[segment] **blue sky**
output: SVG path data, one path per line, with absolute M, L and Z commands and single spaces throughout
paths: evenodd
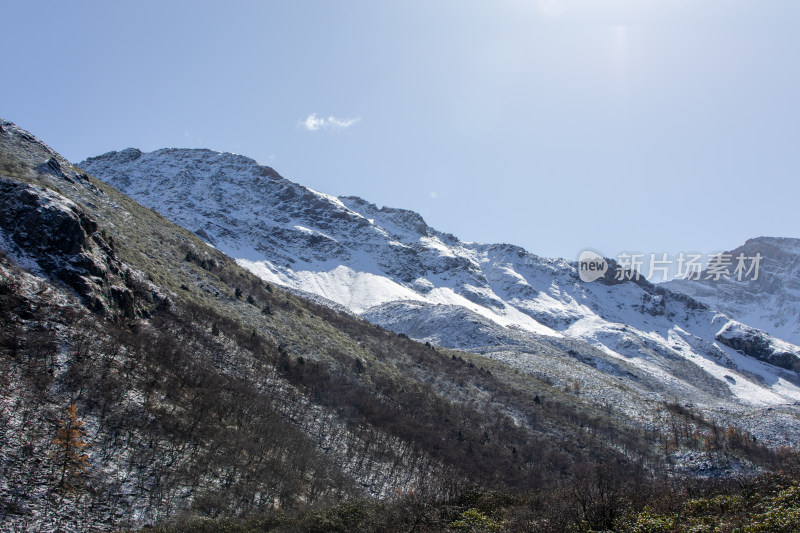
M 574 258 L 587 246 L 612 257 L 622 250 L 645 252 L 720 251 L 760 235 L 800 237 L 797 201 L 800 196 L 800 64 L 800 3 L 793 0 L 584 0 L 401 1 L 123 2 L 32 2 L 5 2 L 0 115 L 31 131 L 73 161 L 122 148 L 202 147 L 245 154 L 273 167 L 289 179 L 330 194 L 361 196 L 375 203 L 418 210 L 434 227 L 468 240 L 515 243 L 541 255 Z

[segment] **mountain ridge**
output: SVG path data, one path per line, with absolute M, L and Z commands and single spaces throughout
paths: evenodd
M 616 386 L 632 391 L 631 403 L 679 395 L 724 419 L 756 410 L 762 414 L 779 405 L 791 411 L 800 399 L 800 383 L 792 362 L 800 357 L 800 348 L 791 344 L 779 351 L 789 359 L 782 367 L 766 363 L 783 359 L 764 353 L 742 352 L 748 331 L 730 325 L 737 321 L 691 296 L 640 280 L 616 280 L 613 260 L 606 275 L 594 283 L 580 282 L 575 261 L 541 258 L 515 245 L 470 243 L 430 227 L 419 214 L 407 210 L 377 205 L 352 195 L 339 198 L 305 188 L 282 177 L 270 167 L 260 167 L 254 160 L 217 152 L 182 149 L 141 153 L 132 162 L 120 151 L 85 160 L 80 166 L 183 226 L 212 238 L 215 246 L 266 281 L 324 297 L 384 327 L 419 340 L 449 347 L 477 351 L 530 373 L 550 366 L 563 384 L 573 375 L 587 381 L 582 393 L 599 402 L 617 394 Z M 529 352 L 565 346 L 580 356 L 573 367 Z M 750 428 L 764 439 L 787 437 L 761 432 L 755 422 Z M 777 339 L 761 331 L 765 344 L 778 346 Z

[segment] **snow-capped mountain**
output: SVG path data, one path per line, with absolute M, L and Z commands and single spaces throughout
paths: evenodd
M 689 279 L 671 281 L 664 285 L 671 290 L 681 292 L 709 306 L 720 310 L 739 321 L 760 329 L 794 344 L 800 344 L 800 239 L 760 237 L 747 240 L 744 245 L 722 254 L 735 264 L 736 257 L 759 257 L 758 268 L 740 280 L 733 275 L 715 280 L 703 275 L 699 280 Z
M 653 453 L 666 431 L 643 433 L 637 420 L 604 413 L 535 376 L 523 376 L 484 356 L 429 347 L 266 284 L 191 233 L 80 170 L 28 132 L 0 118 L 0 377 L 0 531 L 130 531 L 187 516 L 265 517 L 280 509 L 317 511 L 351 498 L 387 500 L 428 498 L 450 502 L 465 488 L 525 490 L 560 486 L 574 470 L 609 464 L 627 473 L 627 466 L 648 460 L 661 471 L 660 454 Z M 743 463 L 750 472 L 761 466 L 756 455 L 745 449 L 734 461 L 707 456 L 719 470 Z M 335 530 L 370 530 L 359 517 L 353 527 L 335 526 Z M 697 438 L 681 451 L 700 452 Z M 309 530 L 309 526 L 293 528 L 279 517 L 281 529 Z M 201 529 L 216 528 L 203 518 Z M 720 432 L 705 422 L 702 430 Z
M 581 383 L 581 393 L 598 402 L 636 410 L 649 402 L 680 399 L 724 416 L 750 417 L 752 430 L 762 438 L 795 443 L 800 435 L 796 402 L 800 403 L 800 390 L 796 362 L 800 360 L 800 348 L 758 330 L 759 342 L 753 343 L 753 331 L 719 311 L 712 300 L 703 301 L 641 281 L 615 281 L 613 269 L 593 284 L 580 281 L 574 261 L 541 258 L 514 245 L 469 243 L 429 227 L 418 213 L 378 206 L 357 197 L 333 197 L 298 185 L 244 156 L 206 150 L 164 149 L 148 153 L 129 149 L 88 159 L 80 167 L 195 233 L 267 281 L 310 293 L 345 307 L 378 325 L 436 344 L 479 351 L 527 372 L 539 372 L 558 383 Z M 769 409 L 771 424 L 758 417 Z

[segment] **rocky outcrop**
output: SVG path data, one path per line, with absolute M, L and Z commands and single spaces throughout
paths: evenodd
M 105 316 L 130 318 L 147 315 L 150 308 L 163 302 L 164 298 L 151 288 L 141 274 L 128 267 L 116 257 L 113 241 L 100 230 L 97 222 L 76 204 L 53 190 L 29 184 L 16 182 L 0 177 L 0 234 L 11 252 L 16 252 L 36 264 L 42 273 L 68 286 L 83 298 L 89 308 Z M 56 159 L 50 159 L 46 168 L 56 168 L 51 163 Z
M 775 339 L 766 332 L 732 321 L 725 326 L 716 336 L 717 341 L 746 355 L 788 370 L 800 371 L 800 348 Z

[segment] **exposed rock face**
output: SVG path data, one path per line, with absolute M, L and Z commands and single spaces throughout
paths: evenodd
M 729 322 L 716 336 L 716 340 L 723 344 L 754 358 L 788 370 L 800 371 L 800 353 L 791 345 L 776 339 L 765 332 L 736 322 Z
M 63 181 L 63 186 L 78 185 L 99 193 L 89 180 L 87 175 L 75 169 L 72 165 L 11 123 L 4 122 L 0 140 L 3 150 L 3 166 L 0 170 L 0 240 L 4 241 L 8 251 L 36 264 L 41 271 L 71 288 L 86 301 L 90 309 L 110 317 L 116 316 L 130 318 L 146 315 L 153 306 L 163 304 L 165 299 L 140 273 L 126 265 L 115 256 L 113 239 L 98 231 L 98 224 L 84 208 L 53 190 L 3 177 L 35 172 L 52 175 L 56 182 Z M 39 149 L 23 153 L 13 150 L 21 141 Z

